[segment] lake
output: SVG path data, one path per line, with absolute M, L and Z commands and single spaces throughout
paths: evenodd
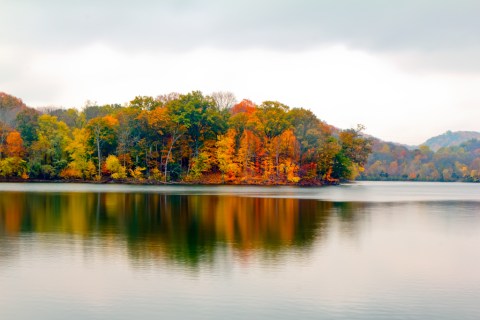
M 0 319 L 456 319 L 480 319 L 480 184 L 384 182 L 359 182 L 345 185 L 317 188 L 229 186 L 148 186 L 69 184 L 0 184 Z

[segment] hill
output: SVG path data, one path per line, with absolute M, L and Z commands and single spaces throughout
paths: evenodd
M 433 137 L 429 139 L 422 144 L 428 146 L 431 150 L 436 151 L 443 147 L 448 147 L 457 146 L 463 143 L 473 139 L 480 139 L 480 132 L 470 131 L 458 131 L 454 132 L 448 131 L 443 134 Z
M 21 99 L 15 97 L 0 91 L 0 122 L 10 126 L 14 124 L 16 117 L 18 113 L 28 109 Z
M 360 179 L 367 180 L 399 180 L 422 181 L 457 181 L 480 182 L 480 139 L 470 139 L 457 145 L 443 147 L 435 151 L 431 150 L 428 145 L 422 145 L 412 150 L 406 146 L 391 142 L 387 142 L 377 139 L 373 139 L 372 151 L 365 166 L 364 170 L 361 174 Z

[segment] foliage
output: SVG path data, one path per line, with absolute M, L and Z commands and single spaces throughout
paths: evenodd
M 0 122 L 0 159 L 2 163 L 0 176 L 4 178 L 27 176 L 45 179 L 81 179 L 85 180 L 102 179 L 102 174 L 117 179 L 136 181 L 147 179 L 154 181 L 173 182 L 178 181 L 199 183 L 306 184 L 336 183 L 341 180 L 354 178 L 361 170 L 370 151 L 370 142 L 362 134 L 360 128 L 340 131 L 319 120 L 310 110 L 291 108 L 277 101 L 265 101 L 258 106 L 247 99 L 237 103 L 233 94 L 226 92 L 217 92 L 208 97 L 198 90 L 185 94 L 169 94 L 156 97 L 137 96 L 125 106 L 115 105 L 99 105 L 89 101 L 83 110 L 69 109 L 44 109 L 42 113 L 26 107 L 20 109 L 13 124 Z M 468 171 L 461 162 L 455 167 L 465 175 Z M 480 163 L 476 163 L 472 173 L 476 177 L 480 171 Z M 427 165 L 423 172 L 428 175 L 434 169 Z M 451 174 L 447 169 L 443 176 Z
M 365 171 L 361 173 L 360 178 L 372 180 L 404 180 L 427 181 L 456 181 L 479 182 L 480 178 L 479 174 L 480 170 L 480 141 L 474 139 L 461 144 L 458 146 L 444 147 L 435 152 L 428 147 L 424 145 L 416 149 L 411 150 L 404 146 L 377 140 L 373 143 L 373 151 L 368 160 L 365 167 Z
M 114 179 L 125 179 L 127 176 L 125 167 L 121 165 L 120 160 L 114 155 L 109 155 L 106 159 L 105 166 L 107 170 L 111 173 L 111 177 Z

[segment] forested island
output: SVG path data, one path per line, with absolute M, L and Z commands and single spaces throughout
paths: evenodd
M 361 125 L 354 129 L 340 130 L 318 119 L 311 111 L 301 108 L 291 108 L 279 102 L 267 101 L 257 105 L 247 99 L 237 103 L 233 94 L 222 92 L 205 95 L 197 90 L 186 94 L 173 93 L 156 97 L 138 96 L 125 105 L 87 103 L 83 109 L 44 108 L 40 110 L 28 107 L 20 99 L 0 92 L 0 178 L 4 181 L 34 181 L 39 180 L 150 183 L 257 184 L 269 185 L 284 184 L 314 185 L 335 184 L 340 181 L 354 179 L 362 172 L 371 150 L 371 140 L 363 135 Z

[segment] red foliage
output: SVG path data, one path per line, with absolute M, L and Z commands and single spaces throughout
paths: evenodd
M 237 104 L 232 107 L 231 112 L 233 114 L 241 113 L 241 112 L 249 114 L 251 114 L 256 110 L 256 106 L 252 101 L 245 99 L 243 100 Z

